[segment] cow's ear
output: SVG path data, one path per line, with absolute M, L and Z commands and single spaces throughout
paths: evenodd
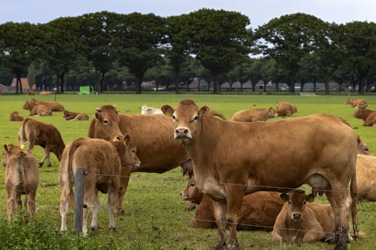
M 314 196 L 313 194 L 310 194 L 306 196 L 306 201 L 311 203 L 312 202 L 313 202 L 315 197 Z
M 9 152 L 8 145 L 6 144 L 4 144 L 4 149 L 8 152 Z
M 161 111 L 167 116 L 171 117 L 174 111 L 172 107 L 168 105 L 165 105 L 161 107 Z
M 125 133 L 124 136 L 124 137 L 123 141 L 125 145 L 129 145 L 130 141 L 130 137 L 129 134 Z
M 95 118 L 98 120 L 100 120 L 100 113 L 99 112 L 95 112 Z
M 209 113 L 210 109 L 208 108 L 210 107 L 204 106 L 199 110 L 199 117 L 202 117 Z
M 284 202 L 285 202 L 289 200 L 289 196 L 285 193 L 281 193 L 280 196 L 281 200 Z

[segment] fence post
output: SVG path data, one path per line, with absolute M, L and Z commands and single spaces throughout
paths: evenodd
M 75 232 L 78 233 L 82 233 L 83 219 L 83 209 L 84 203 L 83 205 L 84 199 L 84 169 L 80 168 L 76 170 L 76 173 L 74 179 L 74 224 Z

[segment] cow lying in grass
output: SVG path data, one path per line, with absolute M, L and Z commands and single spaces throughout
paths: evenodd
M 72 196 L 72 190 L 74 182 L 74 176 L 79 168 L 84 169 L 86 174 L 84 178 L 84 199 L 83 220 L 83 225 L 82 232 L 86 235 L 88 231 L 87 227 L 88 213 L 90 207 L 92 211 L 91 229 L 97 229 L 97 217 L 99 212 L 100 204 L 97 192 L 108 193 L 108 200 L 107 205 L 110 220 L 109 225 L 109 229 L 116 229 L 114 217 L 116 201 L 119 197 L 120 177 L 122 173 L 120 168 L 128 168 L 139 167 L 140 163 L 133 145 L 130 143 L 130 136 L 126 134 L 115 138 L 119 141 L 107 141 L 100 139 L 79 138 L 72 142 L 65 148 L 60 165 L 60 177 L 59 177 L 61 189 L 60 207 L 61 219 L 61 230 L 66 232 L 67 228 L 66 220 L 69 204 L 69 200 Z
M 23 109 L 29 110 L 30 111 L 29 115 L 32 116 L 51 116 L 52 114 L 52 110 L 49 106 L 31 101 L 26 101 L 24 105 L 23 104 Z
M 76 112 L 72 112 L 65 110 L 63 112 L 63 118 L 66 120 L 88 120 L 89 118 L 89 116 L 85 113 Z
M 361 119 L 364 121 L 363 126 L 376 126 L 376 111 L 367 109 L 358 109 L 355 113 L 354 111 L 353 117 L 360 119 Z
M 11 113 L 9 119 L 9 121 L 23 121 L 24 118 L 23 117 L 19 112 L 15 111 Z
M 290 116 L 295 113 L 297 112 L 297 107 L 293 104 L 285 102 L 278 102 L 276 109 L 278 116 Z
M 248 122 L 261 121 L 265 121 L 270 118 L 276 117 L 277 115 L 276 110 L 270 107 L 269 109 L 254 109 L 242 110 L 237 112 L 232 115 L 231 121 Z
M 53 111 L 57 111 L 60 112 L 64 111 L 64 106 L 61 104 L 57 102 L 50 102 L 37 100 L 34 98 L 33 98 L 30 100 L 25 102 L 24 107 L 25 110 L 25 106 L 30 105 L 28 106 L 40 105 L 44 105 L 48 107 Z
M 368 107 L 368 103 L 365 101 L 361 99 L 352 99 L 348 98 L 345 102 L 345 104 L 349 104 L 350 105 L 354 108 L 364 109 Z
M 44 156 L 40 162 L 38 163 L 41 168 L 46 158 L 48 163 L 48 167 L 51 167 L 50 152 L 55 154 L 60 162 L 65 145 L 63 141 L 59 131 L 53 125 L 44 123 L 28 118 L 24 120 L 19 129 L 18 138 L 20 145 L 25 145 L 25 143 L 28 143 L 28 152 L 31 153 L 35 145 L 38 145 L 44 148 Z
M 4 144 L 2 165 L 6 167 L 5 174 L 5 184 L 8 196 L 7 207 L 8 220 L 12 222 L 15 208 L 22 205 L 21 199 L 21 195 L 25 193 L 26 197 L 24 203 L 25 210 L 30 217 L 33 218 L 35 213 L 35 202 L 37 190 L 39 183 L 38 163 L 32 154 L 26 154 L 17 146 L 10 144 Z

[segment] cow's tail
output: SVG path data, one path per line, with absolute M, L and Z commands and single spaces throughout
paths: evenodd
M 20 184 L 24 186 L 27 182 L 26 173 L 25 174 L 26 162 L 25 164 L 26 159 L 25 158 L 26 154 L 22 151 L 20 151 L 17 156 L 18 157 L 18 161 L 17 168 L 20 181 Z
M 219 117 L 223 120 L 227 120 L 225 116 L 221 113 L 217 111 L 211 110 L 210 111 L 209 115 L 210 113 L 210 115 Z
M 354 171 L 354 173 L 351 179 L 350 184 L 350 191 L 352 200 L 351 207 L 351 212 L 352 224 L 355 238 L 356 237 L 362 237 L 359 235 L 358 224 L 359 223 L 358 220 L 357 215 L 358 211 L 357 206 L 358 197 L 357 188 L 357 184 L 356 171 Z
M 23 145 L 19 145 L 22 147 L 23 147 L 27 140 L 27 138 L 25 130 L 26 123 L 31 119 L 27 118 L 22 122 L 22 124 L 18 135 L 19 137 L 19 143 Z

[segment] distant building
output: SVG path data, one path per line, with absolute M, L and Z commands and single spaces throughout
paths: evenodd
M 36 91 L 36 86 L 37 85 L 33 84 L 30 89 L 28 78 L 21 78 L 21 82 L 22 88 L 23 93 L 26 93 L 30 91 Z M 7 92 L 15 92 L 16 90 L 16 84 L 17 78 L 13 78 L 10 86 L 7 87 Z M 3 88 L 3 92 L 5 92 L 4 90 Z

